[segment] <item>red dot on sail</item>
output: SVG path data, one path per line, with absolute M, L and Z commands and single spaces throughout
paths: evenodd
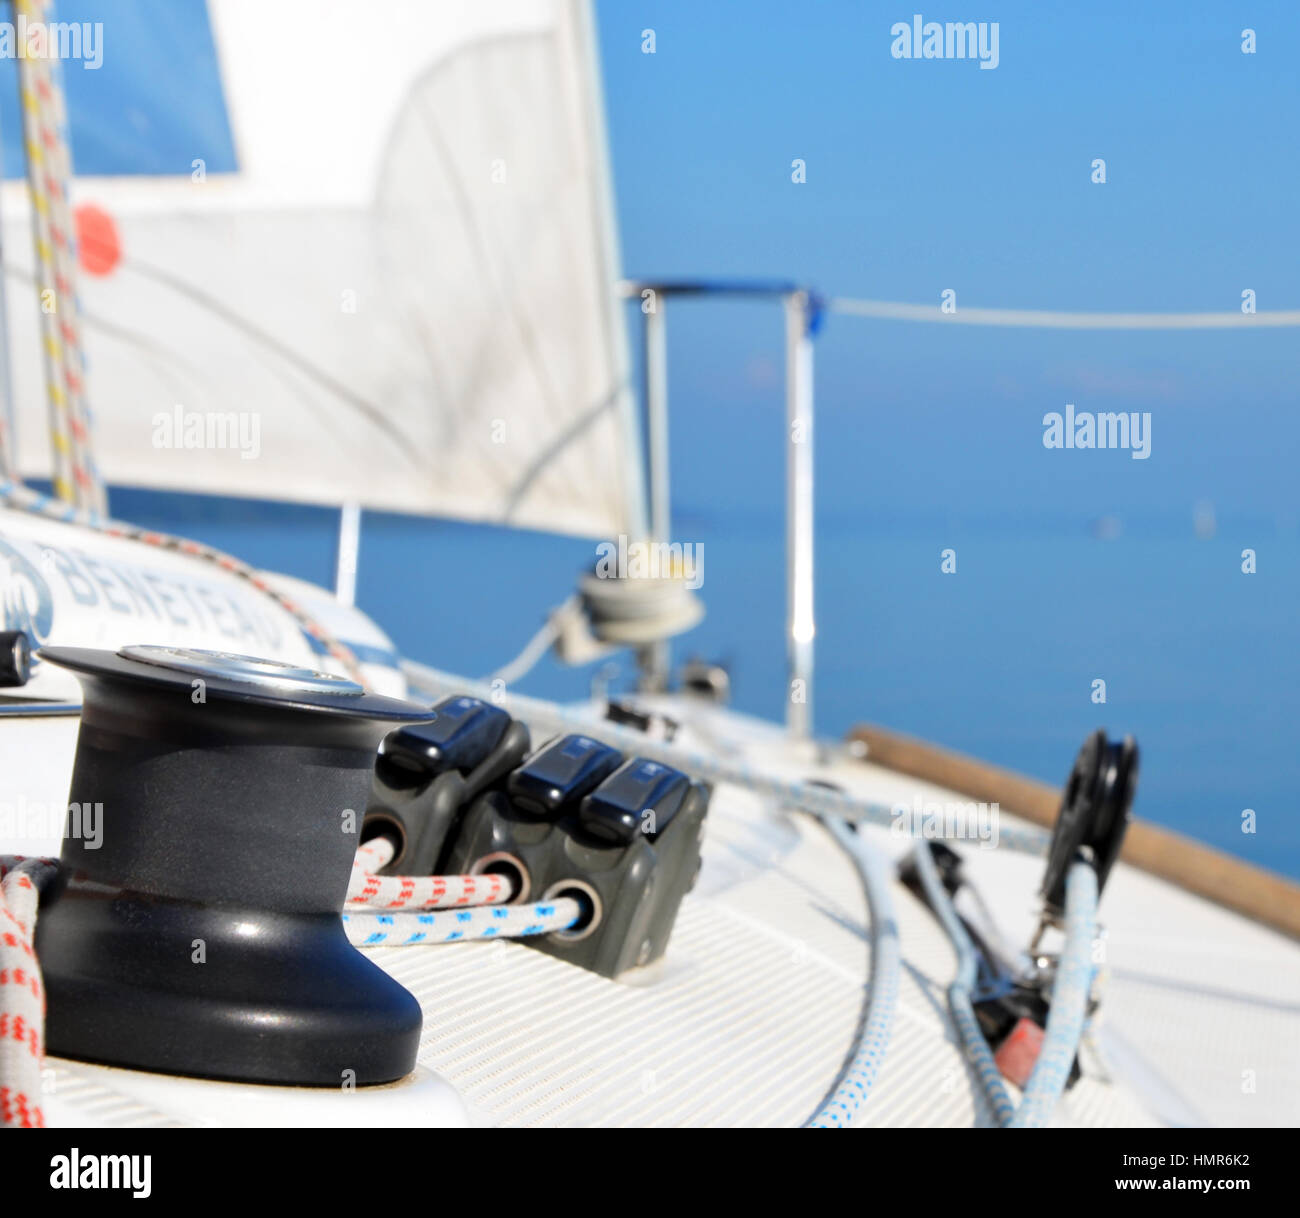
M 74 213 L 80 266 L 88 274 L 102 276 L 112 273 L 120 261 L 122 252 L 120 238 L 116 222 L 110 214 L 93 204 L 84 204 L 77 207 Z

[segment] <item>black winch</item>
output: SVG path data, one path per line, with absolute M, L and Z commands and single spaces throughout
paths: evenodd
M 420 1006 L 406 990 L 349 944 L 340 921 L 377 745 L 394 722 L 426 719 L 427 708 L 372 694 L 347 679 L 251 657 L 160 647 L 128 647 L 119 652 L 74 648 L 45 648 L 42 658 L 75 671 L 84 699 L 58 883 L 43 900 L 36 941 L 48 993 L 47 1044 L 52 1054 L 149 1070 L 267 1083 L 344 1086 L 394 1081 L 414 1068 L 421 1023 Z M 92 839 L 79 828 L 93 818 L 99 823 Z

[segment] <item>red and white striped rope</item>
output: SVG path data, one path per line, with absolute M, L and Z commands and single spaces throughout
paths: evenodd
M 63 367 L 58 321 L 58 296 L 49 224 L 50 206 L 46 182 L 45 132 L 40 99 L 40 66 L 37 58 L 25 56 L 19 62 L 20 94 L 32 212 L 32 234 L 36 260 L 36 283 L 40 308 L 42 343 L 51 444 L 52 478 L 56 495 L 66 503 L 77 504 L 74 474 L 74 453 L 69 404 L 63 382 Z M 20 13 L 30 19 L 30 8 L 26 12 L 21 0 L 15 5 Z
M 395 853 L 395 845 L 389 837 L 380 836 L 374 838 L 358 847 L 354 861 L 354 868 L 359 868 L 367 874 L 375 874 L 391 862 Z
M 507 877 L 497 874 L 430 876 L 381 876 L 374 873 L 393 859 L 394 846 L 388 839 L 380 837 L 363 844 L 357 851 L 347 893 L 347 906 L 359 910 L 433 909 L 493 905 L 507 903 L 513 895 L 513 885 Z
M 496 874 L 432 876 L 377 876 L 354 871 L 348 891 L 348 906 L 376 910 L 431 909 L 493 905 L 508 902 L 513 894 L 513 886 L 507 877 Z
M 103 512 L 106 507 L 105 491 L 93 459 L 90 413 L 85 394 L 85 364 L 76 281 L 76 241 L 68 189 L 72 171 L 63 92 L 55 58 L 47 45 L 44 54 L 26 54 L 19 58 L 20 94 L 28 170 L 52 448 L 53 478 L 57 496 L 84 512 Z M 52 7 L 47 0 L 15 0 L 15 9 L 33 30 L 49 31 Z
M 494 905 L 508 902 L 513 894 L 513 886 L 507 877 L 497 874 L 433 876 L 381 876 L 376 873 L 391 862 L 395 853 L 394 843 L 388 837 L 378 836 L 357 849 L 347 895 L 347 904 L 356 909 L 429 909 Z
M 85 510 L 102 513 L 108 509 L 106 492 L 95 461 L 92 418 L 85 387 L 85 359 L 81 317 L 81 304 L 77 289 L 77 240 L 70 195 L 73 171 L 61 63 L 52 54 L 41 62 L 45 75 L 38 96 L 42 104 L 44 124 L 49 133 L 47 187 L 51 203 L 50 228 L 60 309 L 59 332 L 63 354 L 63 371 L 74 441 L 74 475 L 79 503 Z M 48 0 L 26 0 L 40 15 L 48 29 L 53 29 L 53 4 Z
M 39 965 L 32 945 L 39 897 L 36 877 L 51 864 L 43 860 L 8 857 L 0 859 L 0 1064 L 0 1127 L 44 1127 L 41 1099 L 45 997 Z
M 143 529 L 118 521 L 106 520 L 94 526 L 106 534 L 181 553 L 213 563 L 227 572 L 243 580 L 274 601 L 295 619 L 302 630 L 323 647 L 327 654 L 338 662 L 352 679 L 365 687 L 366 682 L 356 658 L 350 649 L 321 625 L 291 597 L 274 588 L 259 571 L 247 564 L 215 548 L 187 539 Z

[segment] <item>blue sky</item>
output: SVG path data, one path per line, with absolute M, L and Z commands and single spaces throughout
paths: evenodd
M 1299 306 L 1300 227 L 1297 222 L 1300 6 L 1276 3 L 947 6 L 920 10 L 927 20 L 999 20 L 1000 66 L 989 71 L 970 61 L 892 59 L 890 26 L 918 10 L 875 3 L 640 4 L 602 0 L 597 7 L 625 267 L 632 273 L 770 275 L 803 278 L 826 292 L 934 303 L 950 287 L 963 305 L 1130 311 L 1233 310 L 1250 287 L 1261 310 Z M 1291 471 L 1298 450 L 1296 333 L 1091 334 L 934 328 L 836 318 L 818 346 L 819 463 L 827 512 L 890 511 L 900 500 L 939 514 L 1188 515 L 1197 499 L 1287 529 L 1294 513 Z M 676 394 L 709 402 L 677 413 L 674 452 L 683 509 L 699 496 L 689 487 L 718 477 L 716 434 L 753 451 L 755 475 L 730 488 L 734 501 L 761 510 L 782 456 L 757 438 L 780 417 L 779 319 L 753 306 L 680 305 L 670 328 Z M 1153 458 L 1068 462 L 1041 450 L 1041 415 L 1072 401 L 1081 409 L 1153 411 Z M 1241 30 L 1257 30 L 1257 53 L 1242 54 Z M 791 184 L 793 158 L 807 162 L 807 183 Z M 642 29 L 656 30 L 656 54 L 642 54 Z M 1090 181 L 1095 157 L 1108 165 L 1105 185 Z
M 62 71 L 78 174 L 190 174 L 192 158 L 201 157 L 211 173 L 235 168 L 235 151 L 223 100 L 222 82 L 205 0 L 59 0 L 54 9 L 57 20 L 70 23 L 99 23 L 97 66 L 90 66 L 89 45 L 84 45 L 85 59 L 64 61 Z M 2 128 L 5 177 L 21 177 L 25 173 L 20 121 L 6 108 Z M 16 62 L 0 58 L 0 99 L 17 98 Z
M 915 7 L 841 1 L 725 3 L 596 1 L 624 269 L 630 274 L 797 277 L 826 292 L 934 303 L 950 288 L 961 305 L 1153 311 L 1236 309 L 1248 287 L 1263 310 L 1298 306 L 1300 89 L 1300 6 L 1292 3 L 1004 4 L 992 12 L 963 7 L 920 10 L 926 20 L 998 21 L 999 63 L 892 58 L 893 24 L 911 21 Z M 1184 523 L 1198 500 L 1214 501 L 1220 515 L 1288 534 L 1298 528 L 1291 473 L 1300 448 L 1295 389 L 1300 353 L 1295 332 L 1132 334 L 955 329 L 833 318 L 819 343 L 817 375 L 822 518 L 887 519 L 900 509 L 946 520 L 1076 521 L 1102 516 Z M 61 1 L 61 19 L 106 21 L 103 67 L 65 69 L 79 171 L 187 172 L 197 154 L 215 171 L 235 164 L 203 0 Z M 675 490 L 681 521 L 724 497 L 733 511 L 769 514 L 782 471 L 780 317 L 773 307 L 705 302 L 676 305 L 672 325 Z M 1041 449 L 1042 415 L 1072 402 L 1081 410 L 1152 411 L 1153 459 L 1070 461 Z M 3 126 L 6 172 L 21 173 L 18 123 Z M 0 89 L 14 89 L 12 61 L 0 61 Z M 1242 28 L 1256 30 L 1256 53 L 1242 54 Z M 1090 181 L 1096 157 L 1106 159 L 1107 183 Z M 807 182 L 791 183 L 794 159 L 806 163 Z M 643 54 L 643 30 L 655 30 L 655 54 Z
M 832 316 L 817 343 L 818 727 L 832 734 L 865 717 L 1059 782 L 1082 735 L 1096 726 L 1137 734 L 1146 752 L 1139 811 L 1258 861 L 1300 875 L 1300 840 L 1289 812 L 1295 787 L 1300 529 L 1295 469 L 1300 450 L 1297 330 L 1161 333 L 1028 331 L 924 326 Z M 599 0 L 600 36 L 624 263 L 630 275 L 759 275 L 803 279 L 827 293 L 935 304 L 952 288 L 959 306 L 1158 312 L 1235 310 L 1251 288 L 1261 310 L 1299 308 L 1300 6 L 1291 3 L 953 4 L 938 8 L 862 3 L 638 4 Z M 780 314 L 757 306 L 680 302 L 668 314 L 677 535 L 710 538 L 714 577 L 704 590 L 712 612 L 694 644 L 736 656 L 741 702 L 770 715 L 781 694 L 783 416 Z M 1070 403 L 1080 410 L 1151 412 L 1151 457 L 1045 450 L 1042 417 Z M 928 21 L 999 21 L 999 65 L 891 58 L 892 25 L 920 11 Z M 1218 538 L 1195 541 L 1192 510 L 1202 500 L 1215 505 Z M 956 545 L 963 574 L 949 583 L 938 575 L 938 553 Z M 1248 805 L 1267 816 L 1257 839 L 1239 833 L 1239 811 Z M 1120 522 L 1114 543 L 1090 538 L 1090 523 L 1109 516 Z M 1108 704 L 1092 705 L 1086 690 L 1097 675 L 1109 680 Z M 1259 549 L 1259 576 L 1239 573 L 1244 547 Z M 807 183 L 791 183 L 792 159 L 806 161 Z M 656 54 L 642 54 L 642 29 L 656 30 Z M 1241 53 L 1245 27 L 1256 30 L 1256 54 Z M 1094 158 L 1105 158 L 1107 183 L 1092 183 Z

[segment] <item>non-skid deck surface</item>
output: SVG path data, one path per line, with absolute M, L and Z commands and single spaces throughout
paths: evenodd
M 715 792 L 700 889 L 686 900 L 670 948 L 670 967 L 653 986 L 612 983 L 521 945 L 479 944 L 451 950 L 380 949 L 373 957 L 416 994 L 427 1013 L 420 1061 L 446 1076 L 491 1122 L 509 1125 L 801 1125 L 817 1110 L 850 1050 L 862 1014 L 869 963 L 865 902 L 854 865 L 820 826 L 803 817 L 772 817 L 744 792 L 724 787 Z M 954 970 L 954 954 L 928 912 L 896 883 L 892 890 L 906 959 L 890 1052 L 859 1119 L 865 1125 L 968 1125 L 988 1122 L 988 1112 L 955 1040 L 943 997 Z M 1146 1124 L 1151 1118 L 1124 1092 L 1089 1079 L 1076 1088 L 1060 1115 L 1061 1122 Z
M 869 960 L 866 906 L 855 867 L 814 820 L 777 813 L 749 792 L 724 786 L 715 791 L 699 885 L 684 903 L 662 977 L 643 986 L 609 982 L 523 945 L 503 942 L 378 949 L 372 957 L 417 994 L 426 1016 L 419 1060 L 456 1088 L 483 1122 L 510 1125 L 800 1125 L 819 1107 L 850 1050 L 865 1002 Z M 1293 1034 L 1300 1008 L 1300 946 L 1124 866 L 1116 868 L 1101 907 L 1109 976 L 1097 1044 L 1084 1053 L 1086 1075 L 1057 1111 L 1059 1124 L 1235 1123 L 1296 1124 L 1300 1119 L 1300 1040 Z M 990 1117 L 956 1041 L 944 998 L 955 967 L 952 950 L 930 913 L 896 882 L 891 886 L 905 960 L 890 1050 L 858 1120 L 863 1126 L 985 1124 Z M 145 1124 L 206 1119 L 186 1104 L 196 1089 L 138 1086 L 132 1073 L 51 1060 L 47 1078 L 51 1111 L 62 1123 Z M 1041 859 L 973 848 L 965 851 L 970 871 L 1013 943 L 1024 942 L 1032 925 Z M 759 765 L 807 775 L 806 759 L 783 757 L 781 733 L 738 717 L 713 715 L 700 734 Z M 914 780 L 854 762 L 839 762 L 822 775 L 885 804 L 944 794 Z M 885 830 L 865 829 L 863 841 L 895 858 L 909 847 Z M 276 1091 L 262 1088 L 246 1119 L 255 1125 L 275 1116 Z M 51 761 L 65 759 L 68 740 L 50 740 Z

